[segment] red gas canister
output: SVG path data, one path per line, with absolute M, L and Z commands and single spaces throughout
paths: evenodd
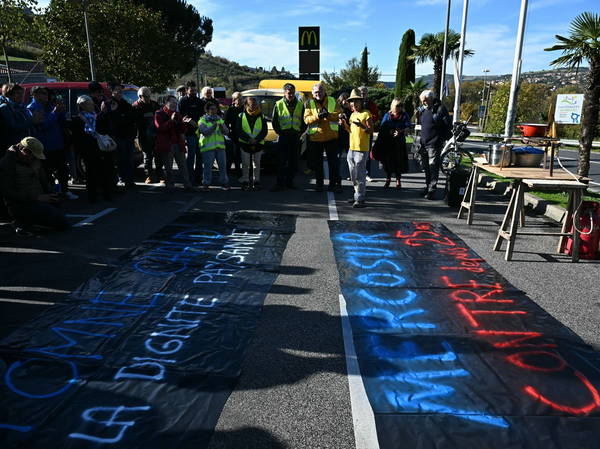
M 596 259 L 598 255 L 600 240 L 600 203 L 588 201 L 583 201 L 581 207 L 578 228 L 580 232 L 580 243 L 579 254 L 581 259 Z M 572 239 L 569 238 L 565 248 L 565 252 L 570 255 L 572 251 Z M 572 226 L 570 231 L 572 232 Z

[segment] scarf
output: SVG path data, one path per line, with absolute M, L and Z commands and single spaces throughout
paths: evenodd
M 84 122 L 84 131 L 89 135 L 96 138 L 96 114 L 91 112 L 81 111 L 80 115 Z
M 257 115 L 261 114 L 261 108 L 259 107 L 258 106 L 256 110 L 252 112 L 247 108 L 245 109 L 246 113 L 250 116 L 259 116 Z

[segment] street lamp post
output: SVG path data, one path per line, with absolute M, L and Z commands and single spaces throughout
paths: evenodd
M 446 71 L 447 49 L 447 43 L 449 31 L 450 16 L 451 8 L 451 0 L 448 0 L 446 19 L 446 24 L 444 38 L 444 43 L 442 65 L 442 76 L 441 76 L 439 96 L 440 100 L 444 98 L 445 84 Z
M 479 114 L 479 124 L 480 132 L 483 132 L 483 128 L 484 118 L 487 111 L 486 104 L 486 75 L 491 71 L 488 69 L 484 69 L 482 70 L 483 74 L 483 84 L 481 100 L 481 106 L 480 110 L 483 112 Z
M 93 59 L 93 53 L 92 49 L 91 36 L 89 28 L 87 12 L 88 0 L 83 0 L 83 7 L 84 21 L 86 33 L 88 52 L 90 68 L 91 81 L 95 80 L 95 71 Z
M 458 82 L 456 86 L 455 99 L 453 117 L 454 122 L 460 121 L 461 92 L 462 78 L 463 74 L 464 58 L 465 47 L 466 39 L 466 33 L 468 10 L 469 0 L 464 0 L 463 9 L 461 33 L 460 47 L 459 51 L 458 70 Z

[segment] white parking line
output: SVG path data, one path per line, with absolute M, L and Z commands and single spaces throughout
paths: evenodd
M 85 226 L 90 224 L 97 219 L 117 209 L 115 208 L 108 208 L 94 215 L 88 217 L 76 224 L 72 226 L 75 227 L 80 227 Z
M 331 220 L 335 220 L 335 221 L 339 220 L 337 209 L 335 201 L 335 197 L 333 192 L 327 192 L 328 203 L 329 215 L 329 219 Z
M 350 321 L 347 312 L 346 304 L 344 296 L 340 293 L 339 297 L 343 336 L 346 358 L 351 405 L 356 449 L 379 449 L 378 439 L 375 424 L 375 418 L 365 390 L 361 374 L 353 341 Z

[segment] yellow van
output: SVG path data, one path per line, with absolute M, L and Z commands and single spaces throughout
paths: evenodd
M 259 85 L 259 89 L 252 89 L 241 92 L 243 98 L 251 97 L 255 97 L 267 121 L 268 131 L 265 141 L 265 148 L 263 158 L 265 165 L 271 165 L 271 162 L 276 163 L 275 152 L 275 147 L 278 140 L 278 136 L 273 129 L 271 121 L 273 110 L 277 101 L 283 98 L 283 85 L 289 82 L 295 85 L 297 90 L 296 95 L 300 101 L 305 102 L 310 98 L 302 89 L 307 87 L 304 85 L 298 85 L 298 83 L 310 83 L 308 90 L 309 94 L 316 81 L 282 80 L 262 80 Z M 301 155 L 306 150 L 306 139 L 304 134 L 301 140 Z M 262 88 L 263 85 L 269 85 L 272 81 L 274 86 L 276 81 L 279 87 Z

